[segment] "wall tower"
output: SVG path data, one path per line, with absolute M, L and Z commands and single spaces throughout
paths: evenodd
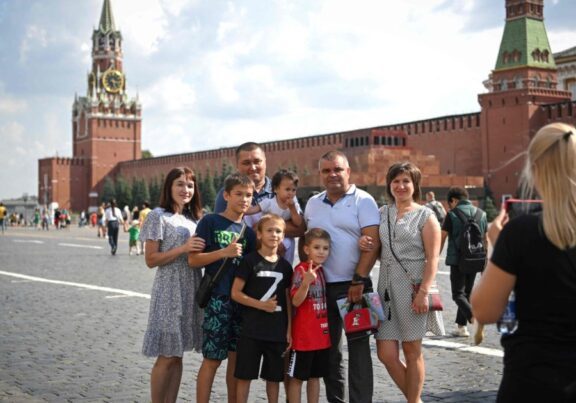
M 495 67 L 485 85 L 489 89 L 488 93 L 479 95 L 479 102 L 482 108 L 481 114 L 482 140 L 482 172 L 488 185 L 497 197 L 517 187 L 524 160 L 522 156 L 528 145 L 531 138 L 538 129 L 540 105 L 565 101 L 570 99 L 570 92 L 558 90 L 557 70 L 547 36 L 543 16 L 544 0 L 505 0 L 506 21 Z

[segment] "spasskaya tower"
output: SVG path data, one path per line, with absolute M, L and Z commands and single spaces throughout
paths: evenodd
M 127 91 L 127 76 L 124 71 L 121 32 L 116 28 L 110 0 L 104 0 L 99 23 L 92 35 L 92 65 L 87 77 L 87 86 L 85 96 L 75 96 L 72 109 L 73 158 L 52 157 L 39 160 L 39 199 L 42 205 L 55 201 L 61 207 L 78 211 L 97 206 L 105 177 L 109 175 L 113 176 L 118 163 L 122 161 L 141 159 L 141 105 L 138 98 L 129 98 Z

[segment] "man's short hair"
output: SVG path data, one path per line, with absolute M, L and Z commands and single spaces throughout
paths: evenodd
M 328 232 L 320 228 L 311 228 L 305 233 L 304 240 L 304 245 L 309 246 L 312 242 L 313 241 L 319 239 L 325 240 L 330 243 L 331 239 L 331 238 Z
M 466 200 L 469 198 L 469 194 L 467 190 L 463 188 L 459 187 L 452 187 L 448 189 L 447 197 L 447 201 L 449 202 L 453 199 L 462 200 Z
M 251 178 L 245 175 L 238 173 L 232 173 L 225 178 L 224 185 L 224 191 L 229 194 L 235 186 L 243 186 L 250 187 L 254 190 L 255 186 Z
M 263 150 L 259 143 L 252 142 L 247 142 L 242 144 L 237 147 L 235 152 L 236 160 L 238 161 L 239 156 L 240 152 L 249 152 L 258 149 Z
M 328 152 L 323 155 L 322 156 L 319 161 L 319 168 L 320 170 L 320 165 L 322 161 L 333 161 L 337 159 L 339 157 L 343 159 L 345 163 L 346 166 L 349 167 L 349 163 L 347 158 L 345 154 L 341 151 L 337 150 L 333 150 Z

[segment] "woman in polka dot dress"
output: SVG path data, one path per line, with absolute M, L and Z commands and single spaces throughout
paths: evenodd
M 440 243 L 440 226 L 432 210 L 419 205 L 421 173 L 416 166 L 408 162 L 393 164 L 388 171 L 386 182 L 388 196 L 393 203 L 380 209 L 381 217 L 379 232 L 381 244 L 381 265 L 378 286 L 378 290 L 389 318 L 381 324 L 376 336 L 378 357 L 385 366 L 393 380 L 406 397 L 408 402 L 420 402 L 425 375 L 424 360 L 421 346 L 423 337 L 428 331 L 438 335 L 444 335 L 444 329 L 441 312 L 429 311 L 427 291 L 434 282 L 437 269 Z M 421 281 L 420 290 L 412 301 L 412 283 L 411 279 Z M 360 242 L 361 249 L 367 249 L 370 240 L 363 238 Z M 400 347 L 404 355 L 404 362 L 400 357 Z M 391 252 L 391 246 L 399 261 L 399 263 Z

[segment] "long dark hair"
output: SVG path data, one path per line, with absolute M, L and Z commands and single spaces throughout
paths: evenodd
M 172 169 L 165 178 L 160 199 L 160 207 L 164 208 L 167 211 L 174 213 L 174 205 L 175 203 L 172 197 L 171 190 L 174 181 L 184 174 L 187 180 L 192 180 L 194 184 L 194 194 L 192 200 L 188 203 L 184 205 L 182 214 L 188 218 L 198 220 L 202 217 L 202 205 L 200 192 L 194 171 L 187 167 L 178 167 Z

